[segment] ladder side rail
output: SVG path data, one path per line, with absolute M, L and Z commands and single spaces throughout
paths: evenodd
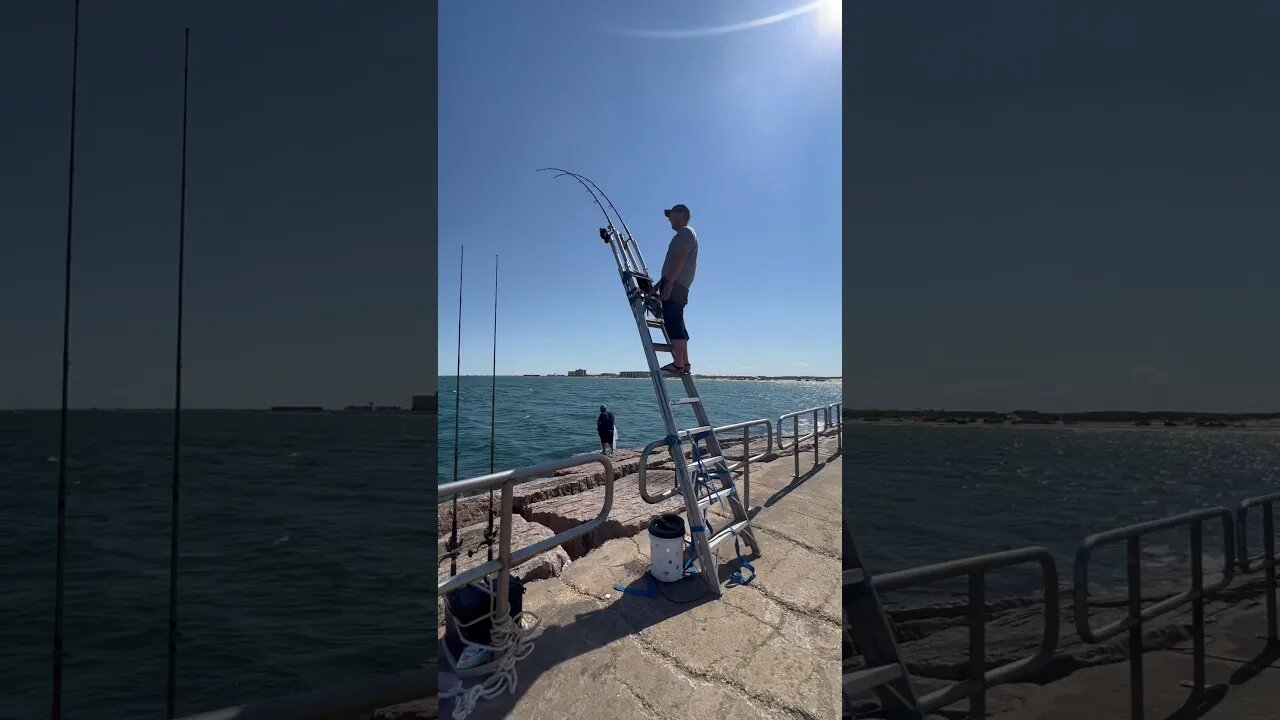
M 624 253 L 630 263 L 630 269 L 634 272 L 648 276 L 647 268 L 645 268 L 642 262 L 638 261 L 635 255 L 636 249 L 630 244 L 623 239 L 619 239 Z M 649 278 L 655 282 L 657 279 Z
M 625 269 L 624 262 L 619 253 L 615 239 L 612 237 L 604 242 L 609 246 L 619 270 L 622 271 Z
M 680 492 L 685 501 L 686 516 L 690 531 L 690 539 L 702 568 L 702 577 L 715 597 L 720 597 L 721 591 L 718 576 L 718 568 L 709 544 L 705 521 L 698 505 L 693 481 L 683 460 L 683 443 L 679 440 L 671 406 L 644 315 L 645 311 L 642 297 L 637 294 L 630 304 L 642 341 L 650 371 L 650 375 L 668 436 L 671 455 Z M 701 531 L 695 530 L 695 523 L 701 523 Z M 633 290 L 628 286 L 629 293 Z
M 877 687 L 876 692 L 883 709 L 896 712 L 915 711 L 915 695 L 909 675 L 902 660 L 889 617 L 884 610 L 870 575 L 866 573 L 852 534 L 854 523 L 851 513 L 843 512 L 842 563 L 846 577 L 858 578 L 851 582 L 847 580 L 842 589 L 842 607 L 845 627 L 854 647 L 862 656 L 867 667 L 897 663 L 904 672 L 890 683 Z
M 644 271 L 646 275 L 649 275 L 649 270 L 638 245 L 631 236 L 628 231 L 626 242 L 634 249 L 634 253 L 639 262 L 640 266 Z

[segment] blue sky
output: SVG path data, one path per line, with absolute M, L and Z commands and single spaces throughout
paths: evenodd
M 982 2 L 851 2 L 846 12 L 849 73 L 845 90 L 847 225 L 851 261 L 846 272 L 845 397 L 850 405 L 1015 410 L 1162 409 L 1280 411 L 1276 278 L 1280 260 L 1276 209 L 1280 188 L 1280 106 L 1273 69 L 1280 67 L 1280 4 L 1260 2 L 1222 3 Z
M 431 6 L 410 0 L 366 4 L 236 0 L 214 3 L 139 0 L 127 3 L 82 3 L 76 196 L 71 401 L 72 407 L 164 407 L 172 403 L 183 27 L 192 27 L 187 269 L 185 400 L 192 407 L 263 407 L 275 404 L 409 403 L 410 395 L 434 386 L 432 292 L 435 142 L 429 130 L 434 98 Z M 72 2 L 8 2 L 0 4 L 0 66 L 22 70 L 0 73 L 0 147 L 6 170 L 0 176 L 0 407 L 58 407 L 59 396 Z
M 561 373 L 576 367 L 598 372 L 645 368 L 640 345 L 610 252 L 595 234 L 603 219 L 585 191 L 573 181 L 534 172 L 553 164 L 590 176 L 608 193 L 635 235 L 652 270 L 659 267 L 672 232 L 660 210 L 681 201 L 690 207 L 700 242 L 699 267 L 687 312 L 691 362 L 700 373 L 841 374 L 841 36 L 822 11 L 738 31 L 673 38 L 628 31 L 695 31 L 738 24 L 798 8 L 797 2 L 493 3 L 452 1 L 441 2 L 439 74 L 439 368 L 447 376 L 455 366 L 459 246 L 465 246 L 462 374 L 487 374 L 490 370 L 494 255 L 500 255 L 498 373 Z

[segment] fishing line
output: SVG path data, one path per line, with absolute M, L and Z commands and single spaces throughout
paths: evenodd
M 65 531 L 67 480 L 68 399 L 69 385 L 73 218 L 74 198 L 75 158 L 80 0 L 75 0 L 74 4 L 70 131 L 69 138 L 68 192 L 65 251 L 64 287 L 63 342 L 61 378 L 60 433 L 58 462 L 55 579 L 55 608 L 51 715 L 54 720 L 61 719 L 62 703 L 62 677 L 64 646 L 64 586 L 65 564 Z
M 462 312 L 463 262 L 465 255 L 465 246 L 460 246 L 459 288 L 456 368 L 455 373 L 455 418 L 453 477 L 455 483 L 458 478 L 460 401 L 460 363 Z M 458 499 L 455 493 L 452 503 L 452 523 L 450 542 L 448 548 L 450 555 L 451 576 L 455 576 L 457 572 L 458 524 L 457 514 L 458 510 Z
M 187 27 L 184 32 L 183 100 L 179 224 L 177 276 L 177 308 L 175 358 L 174 421 L 172 475 L 171 526 L 169 592 L 167 713 L 166 717 L 176 718 L 177 667 L 177 626 L 180 486 L 183 328 L 185 282 L 185 222 L 187 175 L 187 163 L 189 40 L 190 31 Z
M 498 256 L 495 254 L 495 272 L 493 350 L 493 363 L 491 373 L 491 431 L 490 454 L 490 474 L 495 472 L 496 413 L 496 364 L 498 277 Z M 491 486 L 489 493 L 489 499 L 488 528 L 486 532 L 487 560 L 493 561 L 494 509 L 494 490 Z

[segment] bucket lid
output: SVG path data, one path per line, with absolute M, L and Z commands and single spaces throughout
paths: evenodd
M 684 534 L 684 521 L 681 516 L 672 514 L 663 514 L 653 520 L 649 527 L 649 533 L 656 537 L 666 539 L 683 538 Z

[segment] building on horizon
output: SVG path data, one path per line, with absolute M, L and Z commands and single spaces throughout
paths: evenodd
M 622 371 L 617 375 L 622 378 L 648 378 L 651 374 L 646 371 Z
M 586 377 L 587 373 L 585 369 L 575 369 L 568 372 L 568 377 Z

